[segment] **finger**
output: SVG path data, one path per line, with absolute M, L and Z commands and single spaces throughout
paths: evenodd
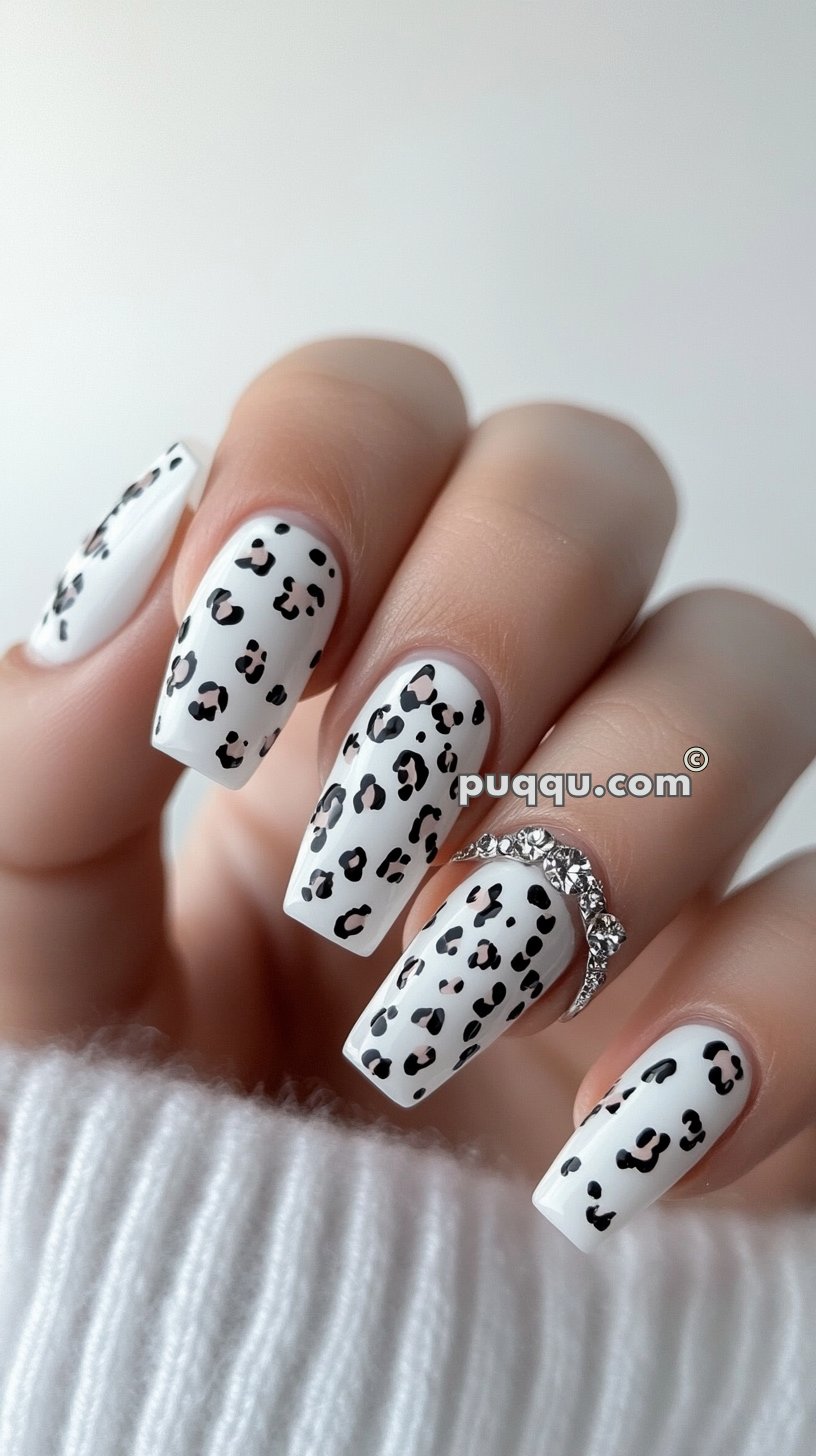
M 533 1194 L 536 1207 L 580 1248 L 590 1250 L 682 1179 L 685 1193 L 702 1193 L 737 1180 L 813 1122 L 816 1092 L 813 1054 L 816 1018 L 808 988 L 813 972 L 815 853 L 786 862 L 724 901 L 712 914 L 695 942 L 688 946 L 585 1078 L 576 1103 L 577 1128 Z
M 181 623 L 156 710 L 153 746 L 227 787 L 240 788 L 259 767 L 305 689 L 324 689 L 341 671 L 388 580 L 461 447 L 466 424 L 461 394 L 444 365 L 417 349 L 377 341 L 347 340 L 312 345 L 289 356 L 259 378 L 240 402 L 217 455 L 206 498 L 184 543 L 176 575 L 176 602 Z
M 34 638 L 34 650 L 12 649 L 0 666 L 0 942 L 3 946 L 2 1007 L 14 1022 L 52 1027 L 78 1006 L 106 1016 L 112 1007 L 141 1005 L 165 955 L 159 816 L 179 769 L 149 747 L 155 697 L 169 641 L 177 635 L 172 590 L 187 491 L 193 474 L 170 453 L 128 489 L 80 549 L 82 580 L 72 561 Z M 352 342 L 308 349 L 272 370 L 239 406 L 190 546 L 177 566 L 184 584 L 208 542 L 215 549 L 219 519 L 229 532 L 229 480 L 237 481 L 235 506 L 240 517 L 274 503 L 275 480 L 288 481 L 289 501 L 314 505 L 321 491 L 350 561 L 358 557 L 367 582 L 371 553 L 362 540 L 366 493 L 397 492 L 396 547 L 387 546 L 383 501 L 369 513 L 375 579 L 390 550 L 398 551 L 458 449 L 464 425 L 461 398 L 445 367 L 415 348 Z M 351 585 L 345 650 L 370 599 L 369 589 Z M 281 452 L 280 469 L 273 474 L 274 448 L 264 429 L 267 420 L 276 420 Z M 354 525 L 344 530 L 341 514 L 355 500 Z
M 456 775 L 479 768 L 489 747 L 491 761 L 520 763 L 562 708 L 602 661 L 641 605 L 661 560 L 674 520 L 674 497 L 666 472 L 648 444 L 617 421 L 565 406 L 536 405 L 501 412 L 478 429 L 403 562 L 327 714 L 326 746 L 338 753 L 300 850 L 285 899 L 287 914 L 359 954 L 371 954 L 409 900 L 449 834 L 457 815 Z
M 655 775 L 681 763 L 688 743 L 704 743 L 710 754 L 709 768 L 697 776 L 691 797 L 583 797 L 550 814 L 506 804 L 483 826 L 498 836 L 545 819 L 559 841 L 580 847 L 607 890 L 610 905 L 628 931 L 627 943 L 609 962 L 609 975 L 618 974 L 719 872 L 724 861 L 750 837 L 816 752 L 816 645 L 808 630 L 786 612 L 739 593 L 713 591 L 690 594 L 667 605 L 646 623 L 627 648 L 572 706 L 527 766 L 531 773 L 589 771 L 597 785 L 616 773 Z M 346 1053 L 364 1072 L 371 1068 L 387 1094 L 404 1105 L 418 1092 L 435 1090 L 535 1004 L 526 1028 L 538 1029 L 566 1010 L 580 986 L 588 948 L 571 910 L 575 895 L 559 893 L 537 865 L 497 857 L 468 872 L 457 864 L 440 873 L 440 893 L 449 895 L 412 942 L 351 1033 Z M 384 1007 L 387 1022 L 370 1025 Z

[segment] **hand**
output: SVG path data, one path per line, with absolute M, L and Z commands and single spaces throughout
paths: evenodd
M 237 406 L 197 511 L 184 509 L 187 455 L 171 451 L 82 544 L 30 644 L 8 653 L 0 672 L 2 1032 L 31 1040 L 132 1024 L 157 1028 L 156 1051 L 275 1094 L 286 1083 L 302 1098 L 325 1087 L 359 1113 L 473 1142 L 537 1175 L 567 1134 L 574 1089 L 594 1147 L 577 1162 L 608 1159 L 609 1129 L 668 1121 L 628 1148 L 628 1186 L 657 1192 L 679 1175 L 680 1139 L 692 1142 L 683 1192 L 729 1185 L 756 1201 L 813 1197 L 814 1006 L 805 989 L 813 958 L 815 856 L 800 856 L 731 898 L 720 898 L 741 854 L 816 751 L 816 646 L 804 624 L 773 605 L 731 590 L 691 591 L 633 628 L 673 530 L 673 487 L 653 450 L 626 425 L 573 407 L 540 403 L 502 411 L 470 430 L 457 384 L 439 360 L 405 345 L 359 340 L 326 342 L 295 351 L 254 382 Z M 557 1022 L 579 987 L 587 949 L 567 902 L 527 866 L 446 864 L 452 852 L 479 834 L 542 823 L 587 854 L 629 939 L 609 965 L 609 985 L 574 1023 Z M 687 797 L 588 796 L 529 808 L 518 798 L 478 798 L 457 817 L 451 789 L 457 772 L 637 774 L 681 773 L 684 750 L 699 743 L 711 758 Z M 168 879 L 161 857 L 161 813 L 179 773 L 179 758 L 217 781 Z M 686 1033 L 672 1074 L 654 1075 L 649 1051 L 664 1032 L 706 1024 L 705 1048 Z M 608 1197 L 580 1189 L 578 1218 L 601 1224 Z M 341 1057 L 343 1041 L 372 997 L 353 1052 L 367 1075 Z M 707 1127 L 677 1121 L 695 1099 L 713 1109 Z M 425 981 L 404 969 L 417 931 Z M 273 748 L 277 730 L 303 688 L 308 695 Z M 326 781 L 333 790 L 308 821 Z M 420 929 L 448 897 L 434 927 Z

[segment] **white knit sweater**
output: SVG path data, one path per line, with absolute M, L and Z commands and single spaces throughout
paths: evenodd
M 14 1456 L 642 1456 L 812 1455 L 816 1444 L 816 1219 L 803 1216 L 757 1223 L 686 1209 L 643 1215 L 593 1261 L 579 1254 L 530 1208 L 528 1191 L 461 1159 L 311 1115 L 283 1111 L 187 1080 L 99 1057 L 5 1049 L 0 1054 L 0 1454 Z

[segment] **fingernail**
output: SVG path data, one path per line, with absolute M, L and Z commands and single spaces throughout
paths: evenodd
M 460 884 L 416 937 L 354 1026 L 343 1050 L 346 1057 L 396 1103 L 406 1107 L 426 1097 L 502 1034 L 567 968 L 576 947 L 576 930 L 564 896 L 544 885 L 540 871 L 525 864 L 492 862 Z
M 350 728 L 302 842 L 284 901 L 285 912 L 322 935 L 364 956 L 373 951 L 418 887 L 458 815 L 457 784 L 458 774 L 479 769 L 490 737 L 490 718 L 479 691 L 461 669 L 446 660 L 418 657 L 395 668 L 375 689 Z
M 200 465 L 182 443 L 170 447 L 141 477 L 128 486 L 100 524 L 88 535 L 69 560 L 28 642 L 30 652 L 47 663 L 67 663 L 77 660 L 105 642 L 123 627 L 139 606 L 166 555 L 200 471 Z
M 573 1134 L 533 1193 L 534 1206 L 582 1251 L 590 1252 L 634 1214 L 660 1197 L 707 1153 L 745 1107 L 751 1087 L 751 1064 L 734 1034 L 712 1025 L 690 1024 L 673 1029 L 652 1045 L 618 1080 Z
M 216 556 L 191 600 L 171 652 L 157 706 L 152 742 L 157 749 L 227 787 L 238 788 L 247 782 L 268 753 L 297 702 L 324 649 L 339 607 L 342 589 L 340 566 L 326 544 L 302 525 L 268 513 L 243 523 Z

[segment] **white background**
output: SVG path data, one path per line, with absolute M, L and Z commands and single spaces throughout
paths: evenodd
M 684 518 L 658 593 L 709 577 L 750 584 L 815 618 L 814 379 L 816 216 L 814 181 L 816 10 L 811 0 L 609 0 L 469 0 L 163 0 L 3 1 L 0 23 L 0 129 L 2 152 L 0 435 L 2 486 L 0 637 L 24 635 L 65 555 L 126 481 L 179 433 L 214 443 L 236 391 L 274 354 L 312 335 L 337 331 L 395 332 L 439 348 L 460 372 L 476 413 L 531 394 L 566 396 L 622 413 L 646 429 L 667 457 L 685 500 Z M 811 773 L 762 840 L 761 860 L 812 838 L 816 777 Z

